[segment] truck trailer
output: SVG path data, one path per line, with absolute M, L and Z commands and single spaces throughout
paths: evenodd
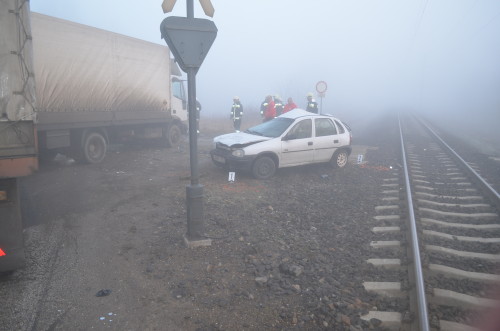
M 40 155 L 60 153 L 70 156 L 76 160 L 88 163 L 99 163 L 105 157 L 108 143 L 127 138 L 162 138 L 167 146 L 175 146 L 179 144 L 182 134 L 187 131 L 187 99 L 179 68 L 171 58 L 169 49 L 165 46 L 133 38 L 108 31 L 32 12 L 31 16 L 36 94 L 37 127 Z
M 169 146 L 176 146 L 187 131 L 187 100 L 180 69 L 170 57 L 169 49 L 165 46 L 45 15 L 30 12 L 28 0 L 5 0 L 0 2 L 0 272 L 9 271 L 21 267 L 24 263 L 23 231 L 17 178 L 29 175 L 38 170 L 38 156 L 53 155 L 59 152 L 85 163 L 99 163 L 105 158 L 108 143 L 134 138 L 154 138 Z
M 25 0 L 0 1 L 0 272 L 8 271 L 21 267 L 24 263 L 23 231 L 19 198 L 18 178 L 29 175 L 36 171 L 38 166 L 35 124 L 36 119 L 35 106 L 34 74 L 32 59 L 32 50 L 30 30 L 30 15 L 29 2 Z

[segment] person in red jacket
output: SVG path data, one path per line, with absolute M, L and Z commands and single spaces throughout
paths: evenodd
M 298 108 L 296 104 L 294 103 L 292 98 L 290 97 L 289 97 L 285 106 L 283 110 L 283 113 L 287 113 L 287 112 L 296 108 Z
M 263 103 L 261 105 L 261 114 L 263 117 L 263 122 L 266 122 L 276 117 L 275 103 L 274 102 L 272 96 L 268 95 L 265 99 Z

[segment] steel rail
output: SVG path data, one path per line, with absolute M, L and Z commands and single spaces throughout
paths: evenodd
M 461 157 L 434 131 L 424 122 L 420 119 L 416 119 L 438 140 L 446 150 L 447 149 L 459 162 L 482 187 L 492 200 L 493 204 L 494 202 L 499 209 L 500 207 L 500 194 L 490 185 Z
M 398 113 L 398 118 L 400 133 L 403 166 L 405 177 L 405 183 L 407 200 L 411 239 L 411 243 L 413 255 L 414 265 L 415 286 L 418 312 L 419 322 L 419 330 L 425 331 L 429 331 L 429 322 L 427 306 L 427 302 L 425 294 L 425 288 L 423 276 L 417 230 L 411 191 L 407 161 L 406 160 L 406 151 L 405 151 L 403 134 L 400 116 Z

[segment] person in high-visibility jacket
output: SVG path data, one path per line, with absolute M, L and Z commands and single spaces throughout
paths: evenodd
M 282 101 L 279 95 L 275 95 L 274 97 L 275 107 L 276 117 L 281 115 L 283 112 L 284 106 Z
M 276 115 L 275 104 L 271 95 L 267 95 L 264 101 L 265 102 L 262 102 L 260 110 L 261 115 L 263 118 L 263 122 L 269 121 L 270 120 L 276 117 Z
M 307 98 L 307 103 L 306 110 L 312 113 L 314 113 L 318 114 L 319 112 L 319 110 L 317 102 L 313 99 L 313 95 L 312 93 L 308 93 Z
M 240 132 L 240 128 L 243 114 L 243 106 L 240 101 L 238 96 L 233 97 L 233 104 L 231 110 L 230 119 L 234 120 L 233 121 L 233 125 L 236 132 Z
M 286 113 L 290 111 L 291 110 L 298 108 L 298 106 L 294 103 L 292 98 L 290 96 L 287 101 L 287 104 L 284 106 L 283 113 Z

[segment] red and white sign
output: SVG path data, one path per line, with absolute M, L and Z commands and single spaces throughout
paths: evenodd
M 316 91 L 320 94 L 324 94 L 327 90 L 327 83 L 324 81 L 319 81 L 316 85 Z
M 213 17 L 214 15 L 215 10 L 211 2 L 211 0 L 199 0 L 204 12 L 207 16 Z M 172 11 L 175 5 L 177 0 L 164 0 L 162 4 L 162 8 L 164 13 L 167 13 Z

